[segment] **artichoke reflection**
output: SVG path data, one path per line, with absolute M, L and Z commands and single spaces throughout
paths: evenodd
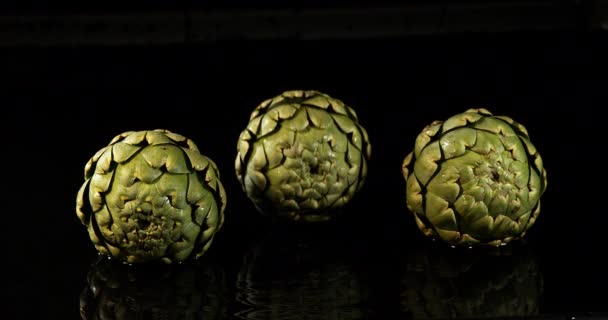
M 369 293 L 367 285 L 346 257 L 340 257 L 345 249 L 331 245 L 331 239 L 312 239 L 303 234 L 291 236 L 279 233 L 270 235 L 254 246 L 250 252 L 245 256 L 243 265 L 238 275 L 236 300 L 243 305 L 243 310 L 237 313 L 238 317 L 251 320 L 267 319 L 368 319 L 369 311 L 364 307 Z
M 505 116 L 493 116 L 487 109 L 472 109 L 443 121 L 435 121 L 425 128 L 416 139 L 414 151 L 407 156 L 403 163 L 403 174 L 407 182 L 406 200 L 409 210 L 413 212 L 419 229 L 427 236 L 440 239 L 452 245 L 500 245 L 522 237 L 535 222 L 540 212 L 540 198 L 546 187 L 546 174 L 541 157 L 530 140 L 527 130 L 520 124 Z
M 223 314 L 226 306 L 224 297 L 225 281 L 223 272 L 214 263 L 180 264 L 168 265 L 162 264 L 129 266 L 106 258 L 101 256 L 92 266 L 87 277 L 87 283 L 81 295 L 80 302 L 81 317 L 86 320 L 103 320 L 150 319 L 223 319 Z
M 474 252 L 459 252 L 460 250 L 445 248 L 426 248 L 417 251 L 404 265 L 402 276 L 402 308 L 410 311 L 414 319 L 483 318 L 525 317 L 539 315 L 539 301 L 543 291 L 543 278 L 538 260 L 531 249 L 523 247 L 515 248 L 511 254 L 505 255 L 478 254 Z
M 252 113 L 247 128 L 240 134 L 237 147 L 238 153 L 235 164 L 237 177 L 247 195 L 261 212 L 282 217 L 294 221 L 323 221 L 331 219 L 335 213 L 332 209 L 342 207 L 352 199 L 356 192 L 362 188 L 367 172 L 367 163 L 372 151 L 366 131 L 359 123 L 355 111 L 340 101 L 317 91 L 287 91 L 280 95 L 262 102 Z
M 98 251 L 103 254 L 130 263 L 158 260 L 168 263 L 183 261 L 191 257 L 200 257 L 208 249 L 217 230 L 222 226 L 226 201 L 225 190 L 220 182 L 218 168 L 210 159 L 200 154 L 194 142 L 182 136 L 166 130 L 127 132 L 116 136 L 108 146 L 98 151 L 87 163 L 85 169 L 85 182 L 77 195 L 77 214 L 83 224 L 87 227 L 90 238 Z

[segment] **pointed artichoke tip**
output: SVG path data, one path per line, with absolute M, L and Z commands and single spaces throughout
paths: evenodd
M 281 95 L 281 96 L 289 98 L 302 98 L 304 95 L 305 91 L 301 90 L 285 90 Z
M 493 114 L 486 108 L 471 108 L 467 110 L 466 109 L 465 113 L 475 113 L 487 116 L 492 116 Z

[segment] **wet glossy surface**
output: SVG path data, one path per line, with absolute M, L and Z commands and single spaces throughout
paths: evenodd
M 254 232 L 243 230 L 237 235 L 234 226 L 228 227 L 208 255 L 196 264 L 188 263 L 170 266 L 160 265 L 125 265 L 96 256 L 88 245 L 74 245 L 74 239 L 64 239 L 64 249 L 71 250 L 72 256 L 61 256 L 63 260 L 47 260 L 40 263 L 47 269 L 38 269 L 19 284 L 28 285 L 26 295 L 38 298 L 47 309 L 32 309 L 33 301 L 21 302 L 22 314 L 41 314 L 67 318 L 98 319 L 381 319 L 512 318 L 517 319 L 535 317 L 551 319 L 574 315 L 600 316 L 606 314 L 603 298 L 595 293 L 608 283 L 601 276 L 602 263 L 598 261 L 594 266 L 580 264 L 592 256 L 565 248 L 557 249 L 557 254 L 546 249 L 548 245 L 536 235 L 516 244 L 494 249 L 454 249 L 418 236 L 406 217 L 393 219 L 393 224 L 380 221 L 369 224 L 366 216 L 352 212 L 353 216 L 331 225 L 300 227 L 296 226 L 251 224 L 259 230 Z
M 315 228 L 314 232 L 276 226 L 254 242 L 245 253 L 236 274 L 227 274 L 216 256 L 195 263 L 170 266 L 128 266 L 101 258 L 90 265 L 80 298 L 80 312 L 84 319 L 219 319 L 226 317 L 244 319 L 362 319 L 392 317 L 420 319 L 487 317 L 528 317 L 541 315 L 542 298 L 544 293 L 544 277 L 538 255 L 530 245 L 522 244 L 494 250 L 459 250 L 428 242 L 423 239 L 412 239 L 418 244 L 408 250 L 393 250 L 394 256 L 381 256 L 367 252 L 370 248 L 355 234 L 361 231 L 356 225 Z M 335 238 L 336 231 L 343 235 L 339 240 Z
M 604 155 L 605 119 L 597 110 L 606 106 L 607 34 L 579 28 L 560 31 L 490 34 L 464 34 L 333 41 L 231 41 L 200 45 L 152 46 L 9 48 L 3 51 L 4 113 L 3 175 L 7 174 L 3 221 L 2 319 L 82 319 L 395 319 L 495 317 L 538 317 L 543 319 L 598 318 L 608 313 L 604 290 L 608 285 L 607 264 L 603 259 L 606 225 Z M 187 135 L 217 163 L 228 198 L 225 223 L 204 260 L 198 266 L 186 265 L 156 268 L 133 268 L 100 261 L 75 213 L 76 194 L 83 181 L 83 167 L 92 153 L 122 131 L 164 128 Z M 401 164 L 424 125 L 472 107 L 486 107 L 496 114 L 509 115 L 525 125 L 544 159 L 549 181 L 539 218 L 523 242 L 496 252 L 450 249 L 421 237 L 406 206 Z M 322 90 L 352 105 L 369 134 L 373 149 L 366 184 L 339 220 L 327 225 L 296 226 L 274 225 L 258 213 L 242 191 L 233 171 L 237 138 L 249 114 L 261 99 L 293 88 Z

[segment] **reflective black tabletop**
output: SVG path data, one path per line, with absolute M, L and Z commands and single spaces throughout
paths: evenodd
M 605 31 L 605 5 L 600 1 L 522 1 L 515 5 L 492 1 L 482 5 L 472 0 L 460 6 L 445 3 L 371 6 L 358 5 L 331 7 L 317 4 L 295 10 L 275 4 L 262 8 L 193 5 L 163 10 L 162 4 L 145 12 L 134 8 L 122 10 L 25 10 L 17 4 L 0 17 L 6 27 L 0 31 L 2 98 L 4 192 L 2 310 L 5 319 L 413 319 L 479 318 L 598 319 L 608 316 L 604 292 L 608 282 L 603 254 L 605 227 L 604 111 L 607 101 L 608 35 Z M 192 138 L 203 152 L 217 163 L 227 195 L 226 222 L 201 261 L 176 265 L 126 265 L 99 257 L 75 213 L 76 193 L 84 181 L 83 170 L 88 159 L 120 132 L 165 128 Z M 526 126 L 545 163 L 549 181 L 539 218 L 523 240 L 497 249 L 456 249 L 423 237 L 406 205 L 401 164 L 421 129 L 429 123 L 478 106 L 511 117 Z M 328 93 L 352 105 L 369 134 L 373 148 L 366 185 L 334 222 L 316 225 L 294 225 L 275 222 L 258 213 L 235 177 L 236 142 L 252 111 L 261 101 L 289 89 L 313 89 Z

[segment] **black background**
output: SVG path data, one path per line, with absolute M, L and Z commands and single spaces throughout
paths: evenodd
M 227 272 L 229 279 L 239 270 L 244 253 L 270 229 L 268 221 L 258 214 L 241 190 L 233 170 L 238 134 L 246 126 L 250 111 L 262 101 L 289 89 L 315 89 L 340 99 L 357 111 L 362 125 L 368 130 L 373 149 L 366 185 L 348 209 L 342 226 L 331 226 L 330 233 L 348 244 L 344 246 L 370 274 L 376 313 L 396 316 L 395 258 L 422 240 L 405 205 L 401 161 L 412 150 L 415 137 L 426 124 L 475 107 L 484 107 L 498 115 L 507 115 L 526 126 L 545 163 L 549 181 L 540 217 L 526 239 L 540 259 L 546 284 L 540 310 L 545 314 L 571 314 L 608 311 L 603 292 L 608 283 L 605 261 L 605 157 L 602 153 L 606 145 L 604 107 L 607 103 L 608 39 L 607 33 L 582 27 L 540 31 L 419 35 L 348 40 L 239 40 L 167 45 L 103 46 L 2 47 L 2 86 L 3 170 L 9 177 L 4 180 L 3 233 L 4 263 L 2 300 L 12 318 L 40 315 L 50 319 L 79 319 L 78 297 L 86 284 L 86 273 L 97 255 L 74 211 L 76 194 L 83 181 L 83 168 L 88 159 L 116 135 L 125 131 L 165 128 L 193 139 L 201 151 L 217 163 L 228 195 L 226 222 L 209 252 Z

